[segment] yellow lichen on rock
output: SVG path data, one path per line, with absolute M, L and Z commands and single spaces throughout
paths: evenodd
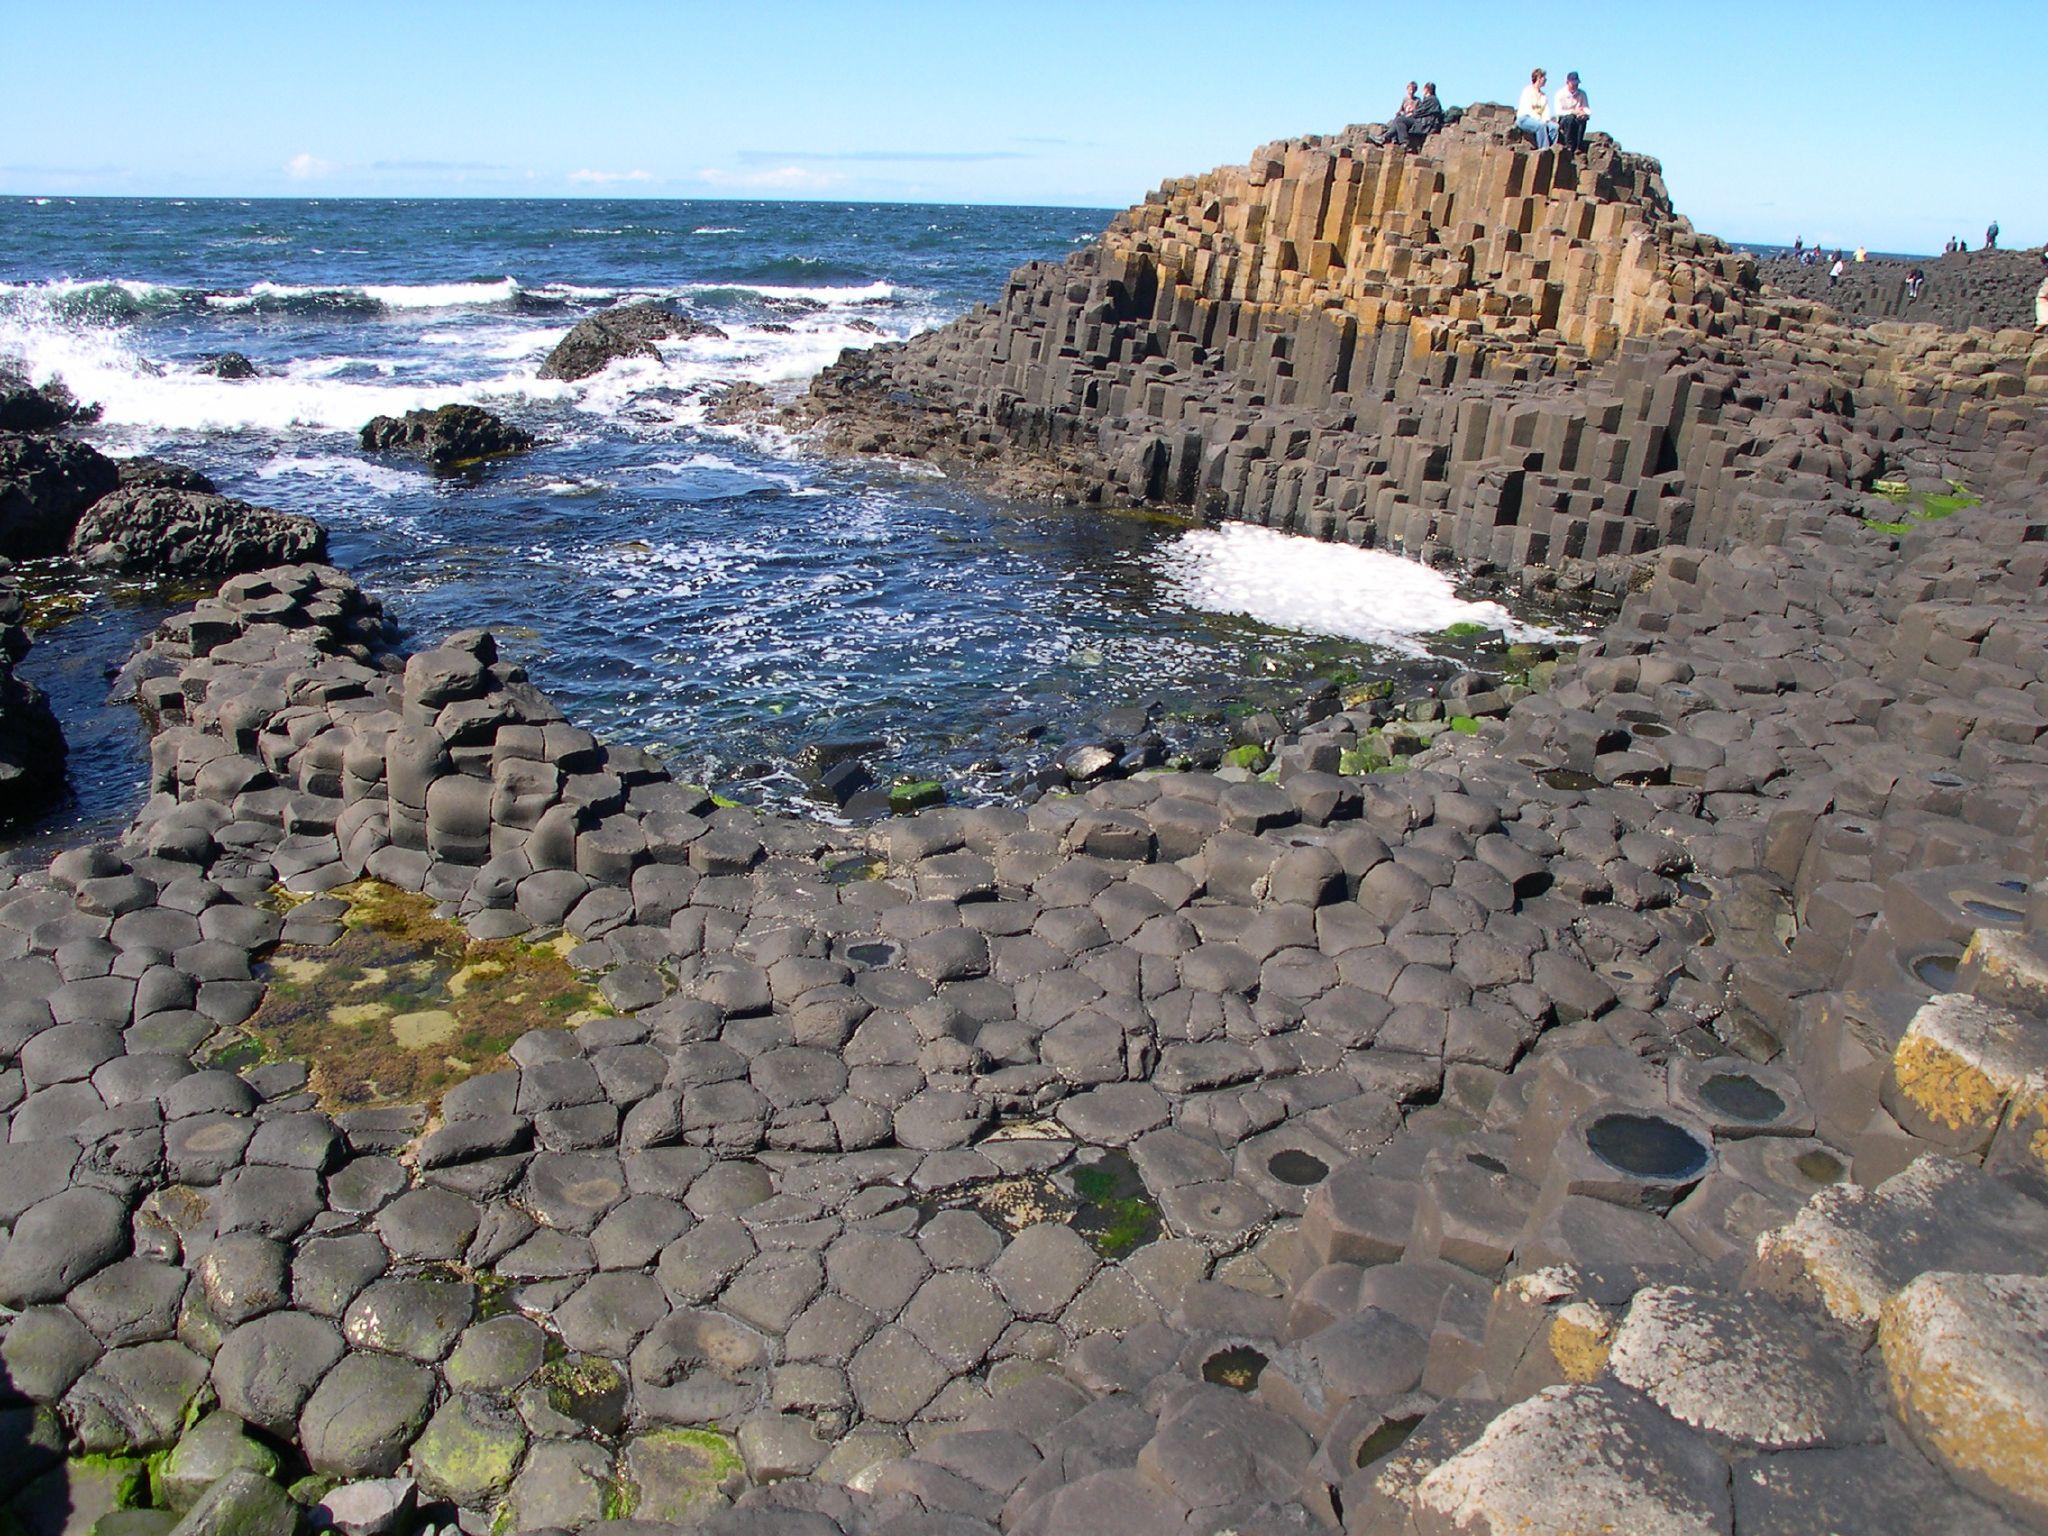
M 1973 1275 L 1929 1271 L 1901 1290 L 1884 1308 L 1879 1339 L 1894 1407 L 1923 1447 L 1961 1482 L 2035 1521 L 2048 1519 L 2048 1402 L 2048 1279 L 2021 1275 Z

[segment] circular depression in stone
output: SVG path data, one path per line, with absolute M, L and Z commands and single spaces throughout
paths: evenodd
M 1801 1154 L 1795 1161 L 1795 1166 L 1801 1175 L 1817 1184 L 1829 1185 L 1839 1182 L 1846 1173 L 1846 1166 L 1833 1154 L 1821 1149 L 1813 1149 Z
M 1276 1153 L 1268 1161 L 1268 1170 L 1275 1178 L 1288 1185 L 1299 1187 L 1315 1185 L 1327 1176 L 1330 1168 L 1322 1159 L 1307 1151 L 1288 1147 Z
M 1363 1469 L 1397 1449 L 1407 1441 L 1422 1421 L 1422 1414 L 1411 1414 L 1386 1419 L 1360 1442 L 1354 1457 L 1354 1465 L 1359 1469 Z
M 1641 1179 L 1674 1182 L 1694 1177 L 1706 1168 L 1711 1150 L 1681 1126 L 1659 1117 L 1635 1113 L 1604 1114 L 1592 1123 L 1586 1134 L 1587 1147 L 1602 1161 L 1618 1171 Z
M 1724 1115 L 1749 1124 L 1767 1124 L 1785 1113 L 1786 1104 L 1782 1096 L 1756 1079 L 1740 1073 L 1718 1073 L 1704 1080 L 1699 1090 L 1701 1100 Z
M 1200 1373 L 1205 1381 L 1245 1393 L 1253 1392 L 1268 1361 L 1266 1353 L 1248 1344 L 1227 1346 L 1204 1359 Z
M 1947 992 L 1953 990 L 1962 957 L 1950 953 L 1936 952 L 1923 955 L 1911 962 L 1910 970 L 1916 978 L 1936 992 Z
M 2011 907 L 1978 899 L 1965 899 L 1962 903 L 1962 911 L 1967 916 L 1983 922 L 2017 925 L 2024 921 L 2024 913 Z

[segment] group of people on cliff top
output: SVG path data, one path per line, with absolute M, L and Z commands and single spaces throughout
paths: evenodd
M 1986 251 L 1996 250 L 2000 229 L 1995 220 L 1986 228 L 1982 248 Z M 1944 247 L 1944 255 L 1967 253 L 1969 248 L 1966 241 L 1960 236 L 1950 238 Z
M 1569 152 L 1583 151 L 1590 108 L 1576 71 L 1567 74 L 1565 86 L 1552 98 L 1546 95 L 1547 72 L 1539 68 L 1533 71 L 1529 87 L 1523 91 L 1517 110 L 1517 126 L 1527 133 L 1539 149 L 1557 146 Z M 1449 120 L 1432 81 L 1418 85 L 1410 80 L 1403 100 L 1376 142 L 1407 150 L 1418 149 L 1430 135 L 1441 130 Z
M 1546 95 L 1547 72 L 1540 67 L 1532 71 L 1529 84 L 1523 91 L 1517 105 L 1517 126 L 1529 135 L 1538 149 L 1558 146 L 1571 154 L 1584 150 L 1587 124 L 1590 114 L 1589 102 L 1576 71 L 1567 74 L 1564 86 L 1551 97 Z

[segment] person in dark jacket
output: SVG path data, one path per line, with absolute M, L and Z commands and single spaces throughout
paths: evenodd
M 1438 98 L 1434 81 L 1422 85 L 1422 93 L 1413 110 L 1399 113 L 1389 125 L 1388 141 L 1405 150 L 1419 148 L 1429 135 L 1443 129 L 1445 121 L 1444 110 Z

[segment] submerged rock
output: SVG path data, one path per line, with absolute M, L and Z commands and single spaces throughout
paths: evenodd
M 196 576 L 223 576 L 271 565 L 316 560 L 325 552 L 325 533 L 315 521 L 211 493 L 144 486 L 116 491 L 95 503 L 79 521 L 71 539 L 71 552 L 88 566 L 110 569 Z
M 14 668 L 30 647 L 22 622 L 24 603 L 17 584 L 0 578 L 0 826 L 24 820 L 46 808 L 63 789 L 67 745 L 47 698 L 40 689 L 14 676 Z
M 595 374 L 622 357 L 660 358 L 654 342 L 705 337 L 725 339 L 725 331 L 662 303 L 650 301 L 602 311 L 579 322 L 551 352 L 538 371 L 538 378 L 574 381 Z
M 450 472 L 484 459 L 522 451 L 535 445 L 533 435 L 476 406 L 448 405 L 432 410 L 417 410 L 400 417 L 378 416 L 361 428 L 361 444 L 365 451 L 401 453 L 422 457 L 438 471 Z

